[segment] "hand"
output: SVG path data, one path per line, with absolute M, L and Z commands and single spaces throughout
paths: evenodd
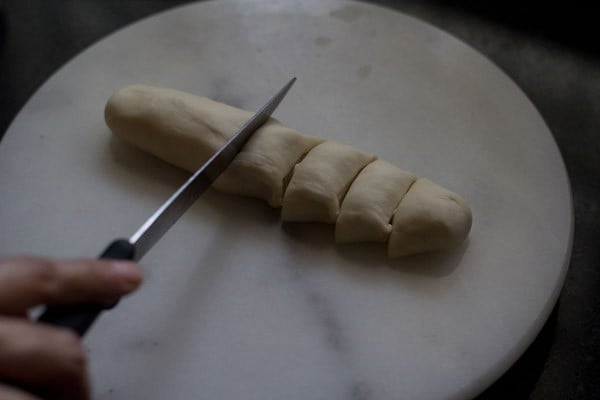
M 10 384 L 30 388 L 45 399 L 89 399 L 90 395 L 84 347 L 78 337 L 69 330 L 35 322 L 27 319 L 27 310 L 40 304 L 53 305 L 88 302 L 112 303 L 137 288 L 142 280 L 141 270 L 136 264 L 122 261 L 92 260 L 59 261 L 37 258 L 17 258 L 0 261 L 0 400 L 29 400 L 42 398 Z

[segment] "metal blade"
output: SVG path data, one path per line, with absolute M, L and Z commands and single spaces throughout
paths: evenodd
M 297 78 L 293 78 L 256 113 L 251 119 L 247 121 L 241 129 L 229 139 L 227 143 L 219 150 L 184 183 L 137 231 L 129 240 L 135 247 L 135 261 L 140 260 L 197 199 L 218 177 L 227 167 L 239 152 L 250 136 L 264 124 L 285 96 Z

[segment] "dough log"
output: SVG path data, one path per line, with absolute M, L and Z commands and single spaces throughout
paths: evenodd
M 388 243 L 388 256 L 396 257 L 425 252 L 447 250 L 460 244 L 470 232 L 472 217 L 468 205 L 460 196 L 426 179 L 418 177 L 372 155 L 345 144 L 303 134 L 286 126 L 272 118 L 255 133 L 227 169 L 213 185 L 218 191 L 263 199 L 273 207 L 281 207 L 283 221 L 310 221 L 336 224 L 335 231 L 336 241 L 345 243 L 371 241 Z M 111 96 L 105 108 L 105 119 L 112 132 L 126 142 L 183 169 L 194 171 L 218 149 L 251 117 L 252 113 L 205 98 L 170 89 L 138 85 L 123 88 Z

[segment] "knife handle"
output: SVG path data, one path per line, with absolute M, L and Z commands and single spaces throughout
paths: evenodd
M 118 301 L 111 305 L 99 304 L 79 304 L 60 306 L 53 306 L 47 307 L 37 321 L 61 327 L 70 328 L 81 337 L 83 336 L 96 319 L 100 313 L 104 310 L 112 308 L 117 305 Z M 110 259 L 133 260 L 135 256 L 135 246 L 125 239 L 119 239 L 112 242 L 99 257 L 101 259 Z

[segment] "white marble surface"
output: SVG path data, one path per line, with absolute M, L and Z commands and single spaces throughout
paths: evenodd
M 254 110 L 294 74 L 299 80 L 275 115 L 294 129 L 353 144 L 461 193 L 471 204 L 475 223 L 466 245 L 451 254 L 415 257 L 393 262 L 386 259 L 383 245 L 335 246 L 331 227 L 315 225 L 281 225 L 277 211 L 258 201 L 207 193 L 143 260 L 148 276 L 142 290 L 102 317 L 87 338 L 96 399 L 392 399 L 466 398 L 480 392 L 510 366 L 537 334 L 557 298 L 567 267 L 572 231 L 571 197 L 565 169 L 551 134 L 531 103 L 509 78 L 475 51 L 441 31 L 399 13 L 357 3 L 321 1 L 236 1 L 199 3 L 152 17 L 109 36 L 68 63 L 39 89 L 13 123 L 0 145 L 0 254 L 32 253 L 63 257 L 96 255 L 113 237 L 129 235 L 187 176 L 110 138 L 103 121 L 103 105 L 110 94 L 121 86 L 135 82 L 177 88 Z

